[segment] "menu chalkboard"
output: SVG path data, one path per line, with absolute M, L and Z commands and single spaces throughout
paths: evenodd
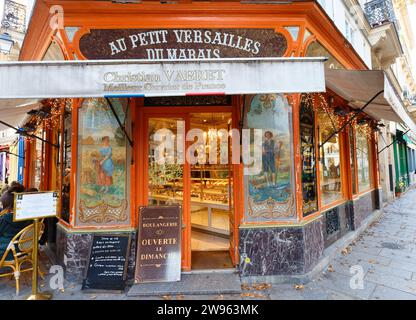
M 181 234 L 182 230 L 181 213 L 181 206 L 150 206 L 140 208 L 136 269 L 135 278 L 136 283 L 153 282 L 169 282 L 180 281 L 181 273 Z
M 91 245 L 89 259 L 86 271 L 86 275 L 82 287 L 83 290 L 105 290 L 124 291 L 127 272 L 128 256 L 130 248 L 130 235 L 113 235 L 95 235 Z

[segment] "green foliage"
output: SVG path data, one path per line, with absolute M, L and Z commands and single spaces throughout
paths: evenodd
M 405 191 L 406 185 L 404 177 L 400 177 L 399 181 L 396 184 L 395 190 L 397 193 L 401 193 Z

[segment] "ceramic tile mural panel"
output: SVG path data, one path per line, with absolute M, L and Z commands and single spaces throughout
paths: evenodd
M 105 99 L 86 99 L 79 111 L 78 146 L 78 173 L 77 202 L 78 206 L 77 225 L 124 225 L 129 224 L 128 201 L 128 154 L 127 140 L 110 107 Z M 112 103 L 117 114 L 122 123 L 129 121 L 126 112 L 127 108 L 124 100 L 113 99 Z
M 291 109 L 286 98 L 282 95 L 274 94 L 261 95 L 247 96 L 245 103 L 245 128 L 250 129 L 250 151 L 258 169 L 255 174 L 245 175 L 246 205 L 246 221 L 254 222 L 271 221 L 295 216 L 295 205 L 293 169 L 292 118 Z M 255 129 L 260 129 L 262 140 L 261 149 L 255 146 Z

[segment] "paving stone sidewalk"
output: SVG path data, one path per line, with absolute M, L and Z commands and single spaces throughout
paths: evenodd
M 325 271 L 315 277 L 312 281 L 305 285 L 281 284 L 263 284 L 251 286 L 242 286 L 243 294 L 220 295 L 137 297 L 128 297 L 124 294 L 86 294 L 81 291 L 79 285 L 66 284 L 64 290 L 56 290 L 52 293 L 55 300 L 125 300 L 134 299 L 191 300 L 205 299 L 212 300 L 254 300 L 259 299 L 276 300 L 342 300 L 367 299 L 378 300 L 387 299 L 416 300 L 416 190 L 412 189 L 393 203 L 385 207 L 379 220 L 375 222 L 348 247 L 340 251 Z M 30 292 L 30 274 L 22 276 L 22 291 L 19 297 L 15 296 L 13 279 L 0 278 L 0 300 L 9 300 L 24 299 Z M 50 276 L 41 281 L 41 289 L 48 290 Z

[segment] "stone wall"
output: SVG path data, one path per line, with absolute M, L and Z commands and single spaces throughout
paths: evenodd
M 361 196 L 357 199 L 353 200 L 353 224 L 354 230 L 360 227 L 365 219 L 376 210 L 380 208 L 380 191 L 378 189 L 367 193 Z
M 325 247 L 329 246 L 353 229 L 353 204 L 349 201 L 339 206 L 323 212 L 323 225 L 324 223 L 323 231 L 325 242 Z
M 57 250 L 56 254 L 57 258 L 57 263 L 64 267 L 65 279 L 71 282 L 75 282 L 80 283 L 84 279 L 86 267 L 93 235 L 98 233 L 80 233 L 70 232 L 58 224 L 57 233 Z M 131 244 L 128 267 L 128 281 L 132 281 L 134 278 L 134 274 L 136 251 L 136 233 L 126 233 L 131 235 Z M 127 234 L 120 232 L 113 232 L 110 234 Z M 108 232 L 103 234 L 109 234 Z
M 318 262 L 322 255 L 324 247 L 324 241 L 322 229 L 323 224 L 321 219 L 317 219 L 304 226 L 288 227 L 252 228 L 241 228 L 239 249 L 240 253 L 240 260 L 239 269 L 242 276 L 261 276 L 284 275 L 292 275 L 303 274 L 307 272 Z
M 239 228 L 239 246 L 240 258 L 239 269 L 242 276 L 300 275 L 309 272 L 321 259 L 324 249 L 332 244 L 350 231 L 359 228 L 364 220 L 372 213 L 380 207 L 380 190 L 376 190 L 363 195 L 357 199 L 348 202 L 324 212 L 320 218 L 301 226 L 284 226 Z M 80 233 L 70 232 L 58 224 L 57 233 L 57 260 L 65 269 L 65 276 L 68 281 L 81 282 L 84 277 L 89 251 L 93 233 Z M 129 256 L 128 273 L 129 282 L 134 278 L 136 243 L 136 233 L 132 231 L 131 252 Z

